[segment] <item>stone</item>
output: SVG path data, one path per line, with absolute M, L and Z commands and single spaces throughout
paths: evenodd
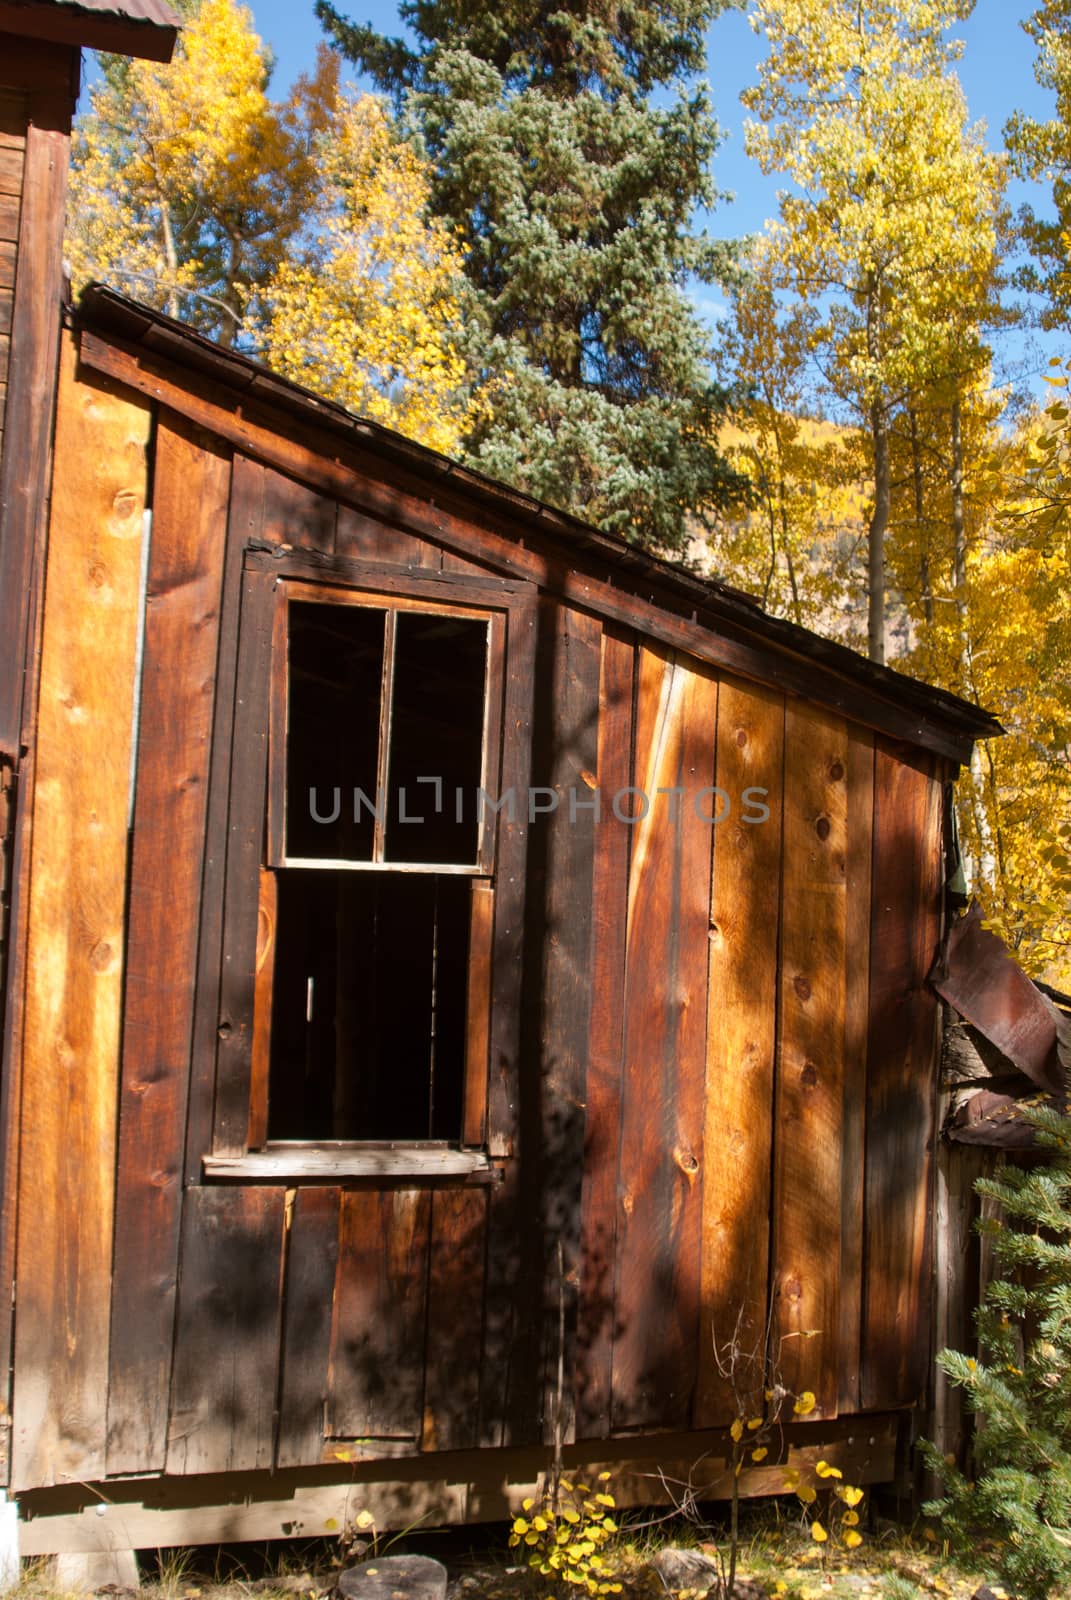
M 54 1558 L 54 1586 L 59 1592 L 69 1594 L 93 1594 L 100 1593 L 119 1594 L 135 1592 L 139 1587 L 140 1581 L 135 1553 L 131 1550 L 109 1550 L 105 1551 L 62 1553 Z
M 674 1591 L 684 1588 L 696 1589 L 702 1592 L 711 1590 L 718 1591 L 721 1578 L 721 1564 L 717 1558 L 692 1549 L 668 1547 L 659 1552 L 649 1563 L 649 1569 L 655 1573 L 667 1590 Z
M 447 1570 L 441 1563 L 431 1558 L 417 1555 L 406 1555 L 370 1559 L 344 1569 L 338 1578 L 337 1593 L 345 1600 L 446 1600 Z

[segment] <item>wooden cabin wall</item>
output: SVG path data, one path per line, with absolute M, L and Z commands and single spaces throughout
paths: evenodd
M 304 1466 L 545 1441 L 723 1426 L 757 1397 L 767 1336 L 783 1382 L 816 1395 L 816 1419 L 914 1404 L 925 1384 L 935 1006 L 924 983 L 938 939 L 939 783 L 935 763 L 790 696 L 735 679 L 545 595 L 509 690 L 504 772 L 575 796 L 529 829 L 527 873 L 498 897 L 502 938 L 492 1022 L 492 1090 L 511 1130 L 496 1158 L 503 1181 L 483 1186 L 205 1182 L 221 989 L 254 977 L 222 971 L 222 893 L 228 854 L 260 845 L 229 838 L 224 774 L 230 764 L 243 548 L 285 543 L 407 568 L 493 577 L 493 562 L 453 555 L 297 484 L 160 408 L 153 419 L 144 401 L 66 366 L 63 382 L 45 628 L 21 1172 L 13 1479 L 16 1489 L 135 1473 L 189 1474 Z M 152 508 L 132 817 L 127 835 L 143 504 Z M 746 787 L 768 789 L 766 822 L 743 821 Z M 610 800 L 627 788 L 646 817 L 618 822 Z M 711 825 L 720 789 L 733 811 Z

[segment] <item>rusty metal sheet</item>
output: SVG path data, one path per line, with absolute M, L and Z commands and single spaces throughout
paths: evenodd
M 1056 1019 L 1053 1008 L 1021 969 L 998 936 L 983 928 L 981 909 L 976 904 L 952 927 L 944 973 L 936 973 L 931 981 L 935 990 L 1038 1087 L 1058 1092 L 1063 1088 L 1063 1075 L 1058 1062 Z
M 947 1124 L 946 1135 L 952 1142 L 1007 1150 L 1031 1148 L 1036 1142 L 1035 1126 L 1028 1120 L 1027 1111 L 1032 1105 L 1056 1105 L 1052 1096 L 1037 1095 L 1026 1101 L 984 1090 L 972 1096 L 961 1105 Z

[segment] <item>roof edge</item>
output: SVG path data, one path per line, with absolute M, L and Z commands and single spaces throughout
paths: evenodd
M 120 0 L 97 4 L 92 0 L 9 0 L 0 0 L 0 32 L 57 44 L 101 50 L 164 63 L 171 60 L 181 24 L 179 17 L 163 0 L 143 0 L 143 15 L 127 11 Z
M 249 357 L 223 347 L 183 323 L 98 283 L 85 288 L 73 313 L 75 323 L 141 345 L 152 355 L 211 379 L 240 397 L 255 389 L 256 398 L 316 426 L 357 441 L 423 478 L 430 486 L 445 485 L 519 521 L 566 550 L 579 548 L 599 555 L 627 571 L 632 580 L 642 575 L 721 621 L 749 633 L 782 652 L 815 662 L 896 704 L 917 709 L 941 724 L 960 739 L 973 740 L 1003 735 L 1004 730 L 996 716 L 964 698 L 868 660 L 854 650 L 788 620 L 769 616 L 753 597 L 679 563 L 655 555 L 613 533 L 605 532 L 379 424 L 355 415 L 284 378 Z

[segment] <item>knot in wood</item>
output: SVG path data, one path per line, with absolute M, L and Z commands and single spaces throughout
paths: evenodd
M 839 760 L 835 760 L 830 766 L 829 775 L 831 780 L 836 782 L 842 780 L 845 774 L 845 769 L 843 765 Z
M 742 728 L 736 732 L 736 743 L 741 748 L 745 747 L 748 741 L 747 731 Z
M 801 1082 L 805 1087 L 809 1088 L 816 1087 L 818 1080 L 818 1075 L 816 1067 L 812 1063 L 807 1062 L 801 1072 Z
M 803 1001 L 810 1000 L 812 993 L 812 988 L 808 979 L 802 975 L 797 975 L 793 981 L 793 988 L 798 998 Z
M 829 818 L 823 815 L 818 818 L 815 825 L 815 830 L 820 840 L 824 841 L 829 837 L 831 830 L 831 823 Z
M 123 519 L 128 519 L 138 511 L 141 503 L 139 495 L 130 489 L 119 489 L 114 496 L 112 504 L 116 517 Z
M 692 1175 L 698 1170 L 699 1162 L 692 1151 L 678 1148 L 675 1152 L 676 1161 L 681 1170 L 688 1175 Z
M 93 945 L 90 955 L 90 964 L 95 972 L 101 974 L 105 972 L 111 967 L 113 960 L 113 948 L 106 940 L 100 940 Z

